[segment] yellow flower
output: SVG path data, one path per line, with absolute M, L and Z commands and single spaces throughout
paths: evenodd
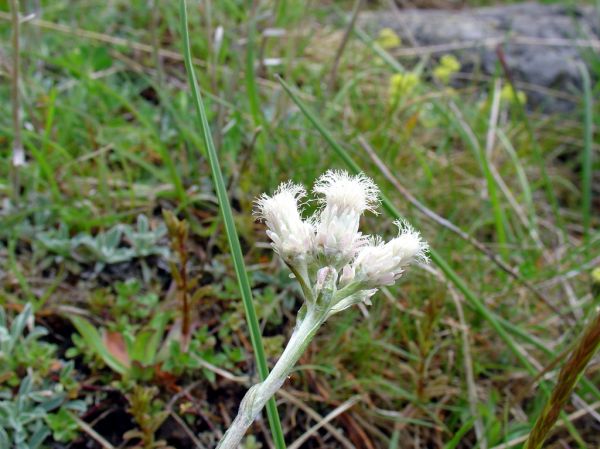
M 393 75 L 390 79 L 389 93 L 392 101 L 396 99 L 401 96 L 406 94 L 413 89 L 419 84 L 419 78 L 418 74 L 411 72 L 404 73 L 398 73 Z
M 389 49 L 397 47 L 401 45 L 401 40 L 399 36 L 390 28 L 383 28 L 379 33 L 378 37 L 376 41 L 381 47 L 385 49 Z
M 448 84 L 453 75 L 461 69 L 461 65 L 458 59 L 454 55 L 449 54 L 442 56 L 439 64 L 435 67 L 433 71 L 434 77 L 444 84 Z
M 593 269 L 591 273 L 593 283 L 596 284 L 600 285 L 600 267 L 597 267 Z
M 500 98 L 505 101 L 511 104 L 516 104 L 517 102 L 524 105 L 527 101 L 527 97 L 524 91 L 518 90 L 514 93 L 512 88 L 509 84 L 505 84 L 501 89 Z M 516 92 L 516 97 L 514 96 Z

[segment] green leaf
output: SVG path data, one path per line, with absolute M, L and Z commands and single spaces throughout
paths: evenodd
M 82 317 L 74 316 L 70 316 L 71 321 L 88 346 L 112 369 L 116 372 L 122 375 L 127 374 L 127 367 L 109 353 L 103 343 L 101 335 L 91 323 Z
M 4 428 L 0 426 L 0 447 L 4 448 L 8 448 L 10 447 L 8 435 L 4 429 Z
M 71 413 L 69 413 L 67 409 L 61 408 L 57 413 L 46 415 L 46 421 L 52 432 L 54 439 L 59 442 L 68 442 L 73 440 L 77 436 L 79 425 Z
M 25 307 L 23 311 L 13 320 L 11 327 L 11 351 L 18 339 L 22 334 L 27 323 L 31 316 L 32 312 L 32 307 L 29 302 Z
M 132 346 L 130 355 L 131 359 L 138 362 L 144 366 L 147 366 L 151 364 L 156 353 L 151 350 L 149 343 L 153 338 L 156 333 L 152 330 L 142 330 L 136 335 Z
M 36 431 L 29 440 L 28 445 L 28 449 L 37 449 L 44 441 L 50 434 L 50 432 L 46 427 L 42 427 Z

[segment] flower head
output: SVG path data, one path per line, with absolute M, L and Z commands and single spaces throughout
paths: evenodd
M 379 190 L 371 179 L 362 174 L 351 176 L 347 172 L 330 170 L 320 177 L 315 184 L 313 191 L 320 196 L 319 201 L 324 207 L 315 215 L 314 222 L 316 233 L 315 248 L 323 253 L 328 260 L 336 266 L 342 266 L 354 257 L 359 248 L 366 244 L 366 239 L 358 230 L 360 217 L 367 209 L 376 213 L 376 208 L 379 203 Z
M 321 204 L 339 209 L 345 209 L 352 210 L 360 214 L 366 210 L 369 210 L 375 213 L 379 203 L 379 189 L 370 178 L 361 173 L 357 175 L 353 176 L 342 170 L 329 170 L 317 180 L 314 186 L 313 191 L 321 196 L 319 200 Z
M 389 49 L 397 47 L 401 45 L 401 39 L 392 28 L 382 28 L 379 33 L 376 41 L 381 47 L 385 49 Z
M 448 84 L 454 74 L 458 72 L 461 68 L 461 65 L 459 61 L 453 54 L 447 54 L 441 57 L 439 65 L 434 68 L 433 72 L 434 76 L 444 84 Z
M 256 201 L 255 215 L 265 221 L 268 228 L 267 234 L 272 241 L 272 247 L 284 260 L 289 263 L 300 258 L 304 258 L 307 254 L 311 253 L 314 242 L 314 229 L 311 223 L 302 219 L 299 209 L 299 202 L 306 194 L 304 187 L 298 184 L 287 182 L 280 185 L 273 196 L 261 195 Z
M 426 252 L 428 247 L 427 243 L 423 241 L 418 232 L 405 222 L 399 221 L 395 222 L 399 229 L 399 235 L 385 244 L 378 238 L 371 239 L 368 245 L 362 248 L 354 260 L 353 267 L 356 280 L 370 287 L 376 287 L 393 284 L 401 275 L 405 266 L 416 260 L 427 260 Z
M 500 94 L 500 98 L 505 101 L 511 104 L 520 104 L 524 105 L 527 101 L 527 97 L 526 93 L 520 90 L 514 90 L 509 84 L 505 84 L 502 88 Z
M 391 76 L 389 83 L 389 91 L 390 101 L 396 101 L 400 97 L 406 95 L 418 85 L 420 80 L 418 74 L 413 72 L 407 72 L 405 73 L 397 73 Z
M 299 203 L 306 195 L 305 187 L 289 182 L 281 184 L 272 197 L 265 194 L 257 199 L 255 214 L 266 223 L 273 248 L 287 263 L 300 284 L 308 305 L 316 304 L 330 316 L 355 304 L 362 303 L 370 304 L 370 298 L 380 287 L 393 284 L 401 275 L 406 266 L 416 260 L 426 261 L 427 244 L 408 223 L 401 221 L 394 222 L 399 229 L 398 236 L 385 243 L 380 237 L 365 236 L 359 230 L 360 217 L 367 210 L 375 213 L 379 202 L 379 190 L 372 180 L 363 174 L 351 175 L 344 171 L 329 170 L 315 182 L 313 190 L 321 207 L 309 220 L 302 220 Z

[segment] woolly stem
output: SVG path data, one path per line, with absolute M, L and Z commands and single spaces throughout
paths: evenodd
M 238 413 L 231 425 L 219 443 L 216 449 L 233 449 L 238 447 L 247 430 L 252 424 L 267 402 L 281 387 L 295 365 L 318 330 L 325 320 L 327 315 L 327 310 L 312 304 L 308 304 L 304 317 L 300 318 L 284 351 L 266 379 L 262 382 L 251 387 L 245 395 L 240 405 Z

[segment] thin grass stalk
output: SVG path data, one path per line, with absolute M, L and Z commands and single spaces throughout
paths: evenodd
M 258 130 L 265 127 L 266 123 L 260 106 L 260 102 L 255 71 L 255 61 L 257 36 L 256 27 L 256 7 L 253 0 L 247 0 L 248 16 L 248 31 L 246 47 L 245 72 L 245 82 L 249 108 L 254 128 Z M 256 138 L 254 147 L 256 152 L 257 160 L 260 168 L 263 172 L 268 173 L 267 177 L 272 178 L 272 170 L 268 170 L 268 160 L 266 140 L 263 132 L 259 132 Z
M 22 140 L 21 131 L 20 86 L 20 31 L 19 0 L 11 0 L 10 4 L 11 8 L 11 20 L 13 28 L 12 33 L 12 63 L 11 86 L 12 118 L 13 132 L 12 165 L 11 163 L 12 177 L 12 191 L 14 198 L 18 198 L 20 186 L 19 177 L 19 167 L 25 164 L 25 157 Z
M 190 86 L 207 154 L 225 228 L 238 281 L 257 365 L 260 378 L 264 381 L 269 373 L 259 325 L 252 299 L 252 294 L 234 221 L 232 211 L 211 133 L 202 99 L 193 67 L 189 38 L 186 0 L 180 0 L 181 29 L 182 33 L 184 58 Z M 275 445 L 278 449 L 286 449 L 283 432 L 274 399 L 270 398 L 266 405 L 269 422 Z
M 484 151 L 481 150 L 480 145 L 476 145 L 475 151 L 479 150 L 480 157 L 488 189 L 488 194 L 491 203 L 499 246 L 499 251 L 505 261 L 510 259 L 508 250 L 506 232 L 505 227 L 506 219 L 498 197 L 497 191 L 499 187 L 497 181 L 493 175 L 492 156 L 500 105 L 500 85 L 498 79 L 494 85 L 492 95 L 492 103 L 490 115 L 488 123 L 488 131 L 486 139 L 486 147 Z
M 561 232 L 563 240 L 566 240 L 566 230 L 564 221 L 560 213 L 560 209 L 558 199 L 549 175 L 539 142 L 536 137 L 530 121 L 525 109 L 525 105 L 521 103 L 517 94 L 517 90 L 512 79 L 510 70 L 508 68 L 504 54 L 500 47 L 497 46 L 499 61 L 509 83 L 511 89 L 511 93 L 517 104 L 516 107 L 518 118 L 524 125 L 527 137 L 530 143 L 535 163 L 539 167 L 542 177 L 542 181 L 547 198 L 552 210 L 553 215 Z
M 564 406 L 571 396 L 573 390 L 582 376 L 586 367 L 591 359 L 600 347 L 600 311 L 594 320 L 582 335 L 577 345 L 560 371 L 556 385 L 542 412 L 538 418 L 523 448 L 524 449 L 538 449 L 542 448 L 543 444 L 548 437 Z
M 275 23 L 280 26 L 284 25 L 287 18 L 287 0 L 279 0 L 275 3 L 274 7 L 275 17 L 276 15 Z
M 351 18 L 347 26 L 343 36 L 342 41 L 339 46 L 336 52 L 332 66 L 330 74 L 328 87 L 329 91 L 332 91 L 334 87 L 336 82 L 337 74 L 342 55 L 346 47 L 355 24 L 356 20 L 361 9 L 362 8 L 363 0 L 355 0 L 355 2 L 352 13 Z
M 582 157 L 582 217 L 584 232 L 584 239 L 585 243 L 589 243 L 589 235 L 591 220 L 592 175 L 592 154 L 593 132 L 593 105 L 590 76 L 587 69 L 583 63 L 580 67 L 583 82 L 584 104 L 584 137 L 583 141 L 584 145 Z
M 539 249 L 543 249 L 543 243 L 541 242 L 540 235 L 534 203 L 531 188 L 526 174 L 515 149 L 503 130 L 499 129 L 498 128 L 497 133 L 499 140 L 508 154 L 515 168 L 518 180 L 519 180 L 523 194 L 523 198 L 526 205 L 529 217 L 529 234 Z
M 41 174 L 46 180 L 50 188 L 50 192 L 54 201 L 58 203 L 60 200 L 60 189 L 56 177 L 56 172 L 46 157 L 47 153 L 40 149 L 36 142 L 34 144 L 26 133 L 24 142 L 25 146 L 33 158 L 38 163 Z M 17 167 L 12 167 L 16 170 L 17 170 Z M 18 173 L 17 178 L 18 180 Z
M 159 50 L 160 50 L 159 28 L 160 16 L 160 5 L 158 0 L 150 0 L 148 7 L 150 11 L 150 28 L 152 51 L 152 56 L 157 75 L 157 83 L 159 88 L 163 88 L 165 76 L 164 75 L 164 68 Z

